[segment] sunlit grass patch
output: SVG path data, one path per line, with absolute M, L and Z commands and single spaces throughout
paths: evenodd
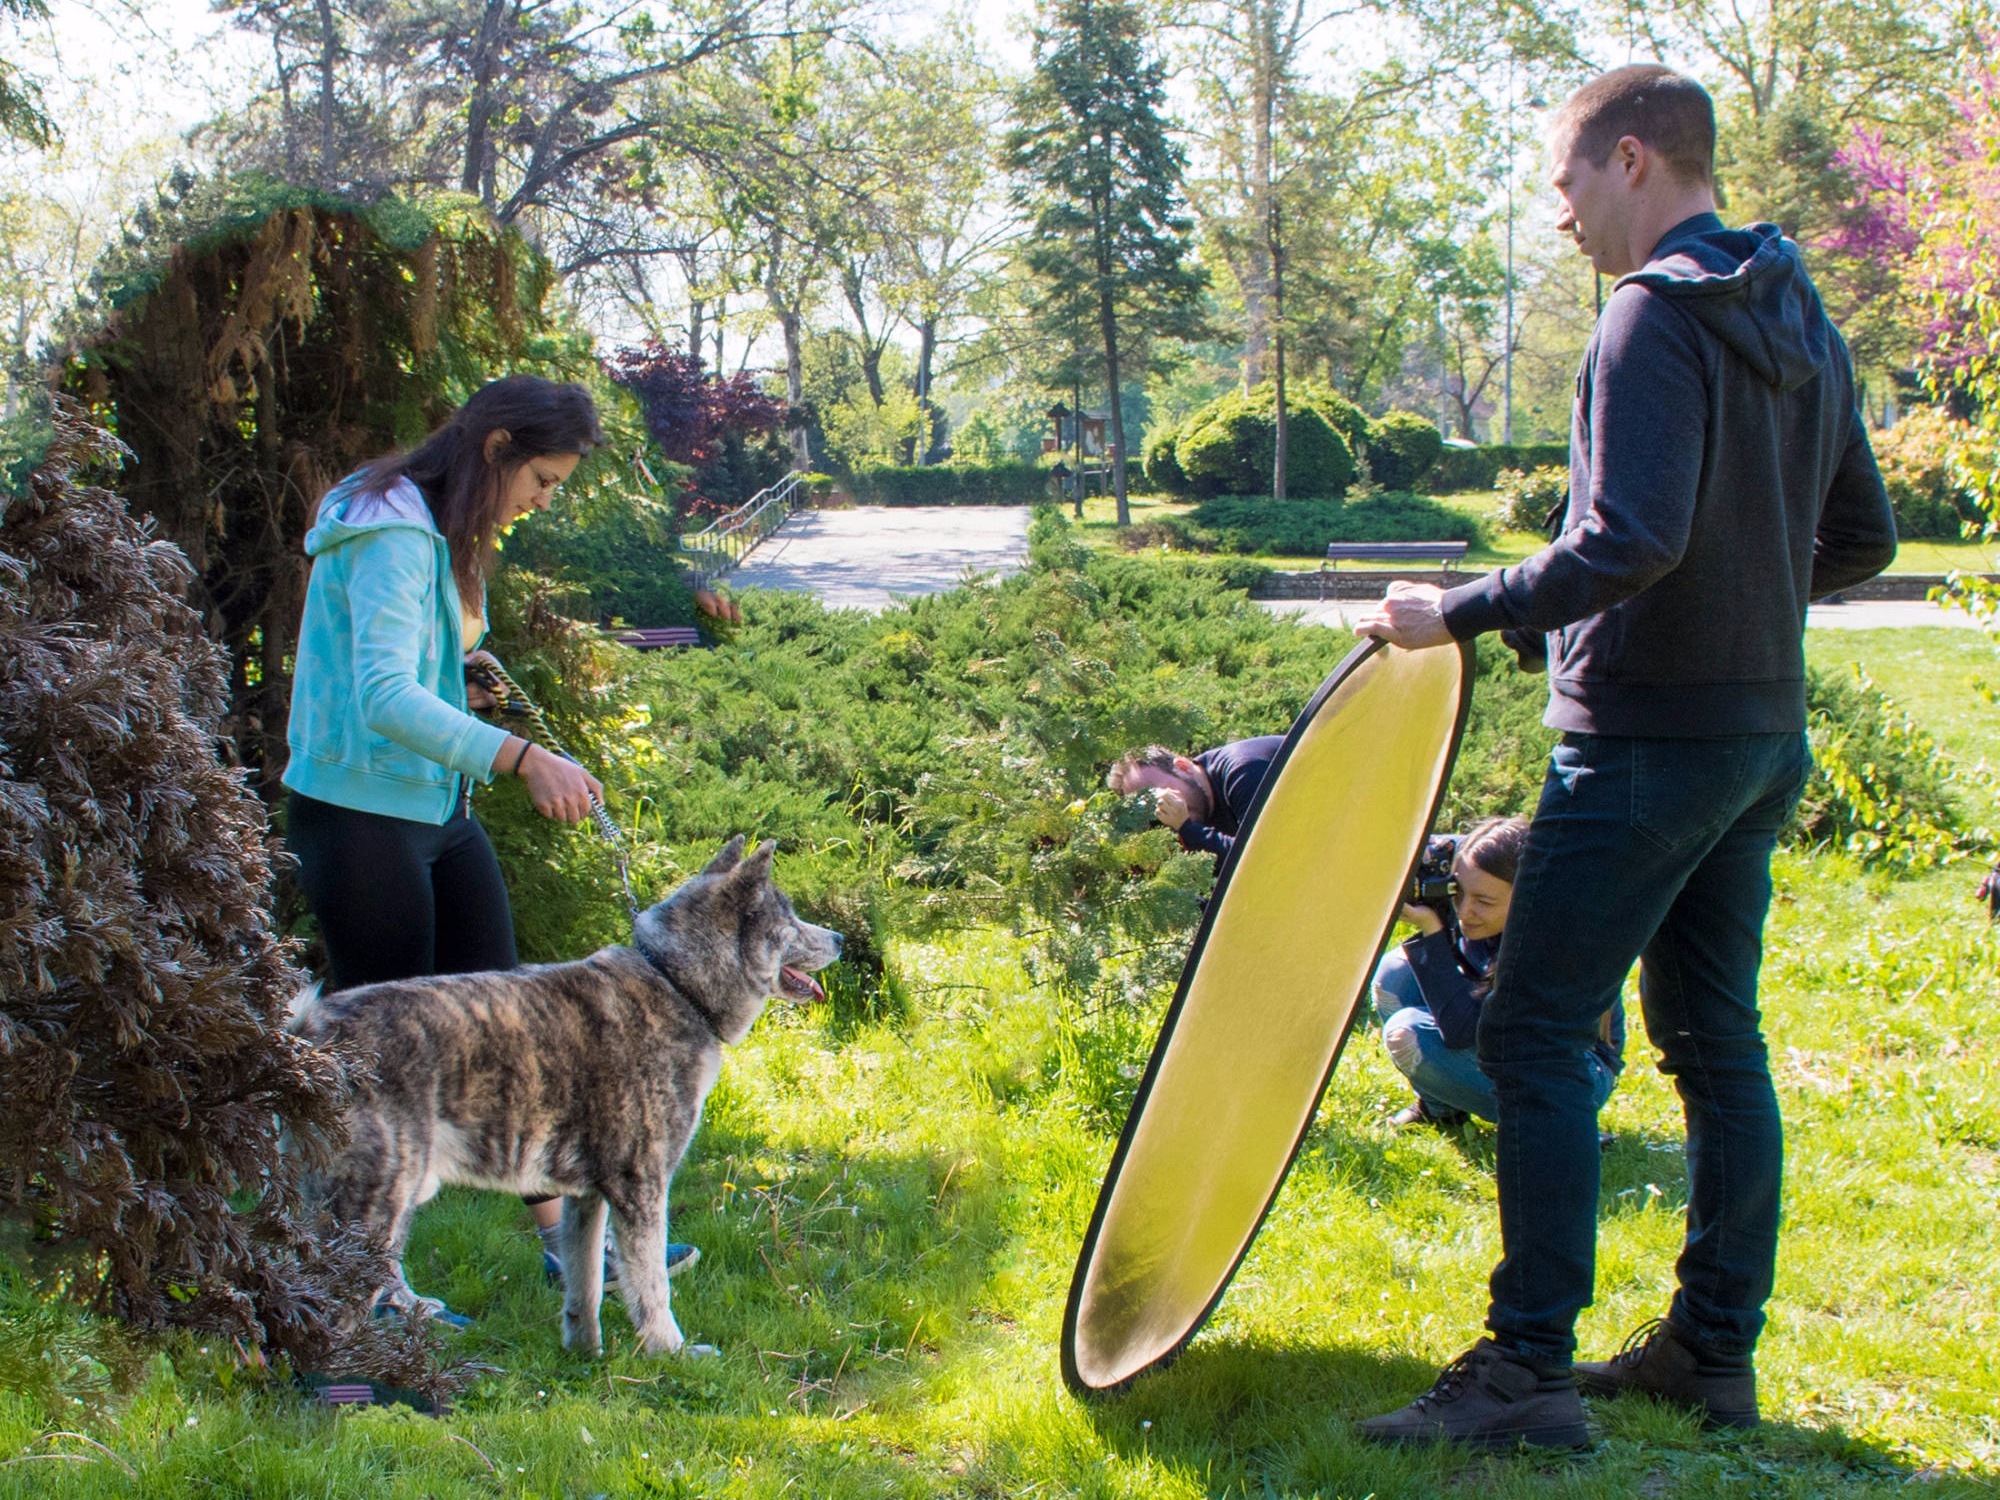
M 0 1469 L 0 1494 L 883 1496 L 1739 1495 L 1857 1496 L 1903 1490 L 1921 1472 L 1926 1495 L 1986 1494 L 2000 1477 L 1993 1219 L 2000 1194 L 1999 945 L 1954 899 L 1962 874 L 1876 882 L 1843 858 L 1782 855 L 1770 937 L 1764 1005 L 1792 1149 L 1779 1288 L 1759 1362 L 1767 1428 L 1749 1437 L 1706 1437 L 1688 1419 L 1635 1402 L 1594 1405 L 1600 1443 L 1573 1460 L 1379 1452 L 1354 1440 L 1351 1421 L 1408 1399 L 1481 1331 L 1487 1274 L 1497 1253 L 1490 1129 L 1390 1134 L 1383 1120 L 1406 1096 L 1372 1032 L 1356 1032 L 1275 1210 L 1213 1322 L 1177 1363 L 1110 1401 L 1077 1402 L 1061 1388 L 1055 1349 L 1071 1266 L 1117 1131 L 1116 1092 L 1144 1059 L 1166 995 L 1080 1006 L 1027 980 L 1018 939 L 981 929 L 896 946 L 912 1007 L 902 1020 L 834 1026 L 825 1013 L 775 1009 L 729 1061 L 674 1193 L 673 1234 L 703 1246 L 703 1262 L 673 1284 L 682 1327 L 724 1351 L 708 1363 L 644 1360 L 614 1295 L 606 1301 L 606 1359 L 567 1357 L 524 1211 L 502 1195 L 450 1192 L 418 1216 L 412 1278 L 480 1318 L 459 1347 L 493 1367 L 443 1420 L 386 1411 L 325 1412 L 239 1368 L 228 1349 L 170 1345 L 167 1359 L 133 1364 L 101 1407 L 70 1406 L 60 1390 L 0 1396 L 0 1459 L 73 1452 Z M 1635 1023 L 1626 1073 L 1607 1108 L 1597 1303 L 1582 1320 L 1585 1351 L 1599 1354 L 1664 1307 L 1685 1199 L 1677 1104 Z M 68 1429 L 102 1442 L 114 1459 L 54 1433 Z

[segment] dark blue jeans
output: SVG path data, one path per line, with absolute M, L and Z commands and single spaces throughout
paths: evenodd
M 1575 1317 L 1592 1299 L 1600 1166 L 1590 1055 L 1597 1028 L 1636 959 L 1641 965 L 1641 998 L 1648 1034 L 1684 1103 L 1689 1186 L 1686 1236 L 1671 1313 L 1674 1323 L 1720 1357 L 1748 1356 L 1756 1344 L 1773 1281 L 1782 1174 L 1782 1130 L 1761 1030 L 1757 993 L 1774 842 L 1811 772 L 1811 758 L 1802 733 L 1689 739 L 1638 739 L 1567 734 L 1554 753 L 1514 889 L 1493 992 L 1483 1005 L 1478 1033 L 1480 1065 L 1494 1082 L 1498 1104 L 1497 1179 L 1504 1256 L 1492 1275 L 1488 1326 L 1496 1340 L 1544 1366 L 1567 1366 L 1575 1353 Z

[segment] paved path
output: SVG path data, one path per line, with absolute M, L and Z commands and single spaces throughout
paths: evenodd
M 1978 628 L 1965 612 L 1922 601 L 1884 601 L 1810 606 L 1807 620 L 1808 628 L 1849 630 L 1922 626 L 1968 628 Z M 1296 615 L 1306 621 L 1346 629 L 1371 603 L 1363 600 L 1322 601 L 1293 599 L 1259 601 L 1272 612 Z
M 961 584 L 969 572 L 1014 573 L 1026 565 L 1028 512 L 1026 507 L 967 506 L 959 507 L 859 507 L 843 510 L 808 510 L 795 515 L 755 549 L 727 579 L 728 585 L 814 593 L 829 607 L 878 611 L 895 599 L 943 592 Z

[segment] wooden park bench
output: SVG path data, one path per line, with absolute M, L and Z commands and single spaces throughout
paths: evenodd
M 698 647 L 702 644 L 698 630 L 693 627 L 627 628 L 614 633 L 612 638 L 619 644 L 640 650 Z
M 1443 582 L 1454 564 L 1464 559 L 1470 543 L 1463 540 L 1439 541 L 1339 542 L 1329 543 L 1319 573 L 1319 598 L 1325 600 L 1326 578 L 1329 569 L 1336 570 L 1342 561 L 1354 561 L 1409 563 L 1430 561 L 1439 564 Z

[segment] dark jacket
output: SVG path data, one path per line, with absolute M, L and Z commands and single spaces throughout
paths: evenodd
M 1807 602 L 1874 576 L 1893 560 L 1896 536 L 1888 499 L 1858 412 L 1849 351 L 1828 319 L 1794 245 L 1770 224 L 1734 231 L 1704 213 L 1669 230 L 1645 268 L 1617 282 L 1582 361 L 1573 416 L 1569 502 L 1561 530 L 1551 545 L 1521 563 L 1446 592 L 1442 607 L 1446 626 L 1457 640 L 1502 628 L 1550 633 L 1550 726 L 1567 731 L 1633 736 L 1708 736 L 1799 730 L 1806 723 L 1802 634 Z
M 1204 770 L 1215 793 L 1208 823 L 1189 817 L 1176 832 L 1183 848 L 1193 852 L 1208 852 L 1215 856 L 1218 868 L 1231 849 L 1268 770 L 1282 744 L 1283 736 L 1272 735 L 1231 742 L 1191 758 Z
M 1445 1047 L 1461 1050 L 1475 1046 L 1479 1010 L 1491 988 L 1491 971 L 1499 949 L 1499 939 L 1469 939 L 1451 928 L 1407 939 L 1401 948 Z M 1594 1048 L 1614 1073 L 1622 1071 L 1626 1026 L 1622 998 L 1615 1001 L 1600 1026 Z

